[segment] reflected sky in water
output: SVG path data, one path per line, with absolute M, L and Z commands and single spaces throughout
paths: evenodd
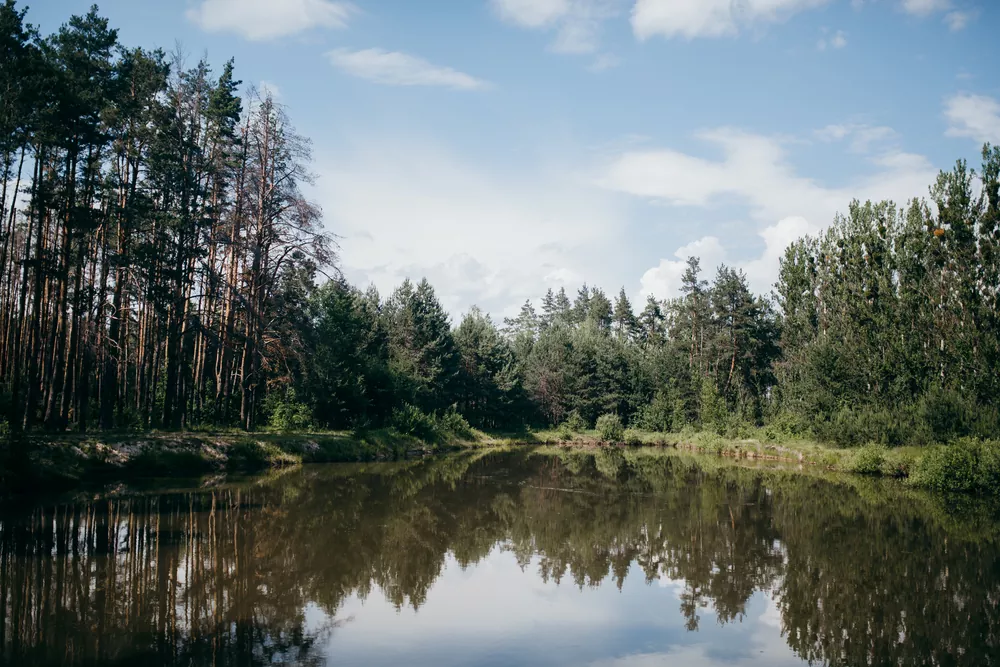
M 364 601 L 352 596 L 336 616 L 344 622 L 341 630 L 325 644 L 323 651 L 336 664 L 397 665 L 401 664 L 498 666 L 503 665 L 590 665 L 594 667 L 642 667 L 667 664 L 699 666 L 724 665 L 739 667 L 802 665 L 780 635 L 781 617 L 769 593 L 754 593 L 742 622 L 720 625 L 710 605 L 698 611 L 701 618 L 698 632 L 689 632 L 678 607 L 684 583 L 664 578 L 646 584 L 643 572 L 630 572 L 620 591 L 611 581 L 581 589 L 571 583 L 544 583 L 536 575 L 538 558 L 522 569 L 513 555 L 498 547 L 476 566 L 464 569 L 450 557 L 427 602 L 416 612 L 411 607 L 398 610 L 377 594 Z M 327 622 L 326 614 L 315 607 L 308 616 L 317 629 Z

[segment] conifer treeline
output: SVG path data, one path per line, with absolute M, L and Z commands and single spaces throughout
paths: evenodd
M 501 328 L 475 307 L 454 328 L 427 281 L 404 283 L 387 298 L 349 286 L 335 271 L 332 239 L 322 231 L 321 213 L 298 189 L 308 181 L 309 147 L 271 97 L 251 92 L 242 99 L 231 61 L 215 75 L 204 61 L 186 68 L 181 57 L 124 47 L 95 8 L 44 39 L 25 23 L 23 11 L 10 0 L 0 6 L 0 215 L 0 406 L 13 427 L 61 429 L 240 426 L 355 428 L 391 424 L 413 433 L 457 412 L 475 426 L 497 429 L 571 421 L 581 426 L 614 412 L 628 424 L 655 430 L 678 430 L 690 424 L 729 433 L 764 424 L 846 443 L 946 440 L 961 435 L 995 435 L 1000 426 L 995 400 L 1000 390 L 1000 194 L 1000 149 L 986 145 L 979 175 L 962 163 L 937 179 L 929 198 L 905 205 L 855 203 L 821 237 L 802 239 L 787 249 L 774 295 L 754 295 L 741 272 L 722 265 L 707 281 L 696 258 L 689 259 L 680 298 L 664 301 L 650 297 L 638 315 L 623 290 L 613 301 L 601 289 L 548 290 L 537 313 L 530 302 Z
M 51 428 L 129 425 L 179 427 L 210 420 L 253 427 L 269 380 L 281 376 L 283 357 L 295 343 L 297 329 L 290 321 L 316 271 L 330 262 L 331 241 L 322 231 L 319 210 L 301 195 L 299 185 L 308 180 L 308 143 L 296 134 L 283 111 L 268 95 L 240 99 L 231 61 L 214 77 L 205 61 L 186 69 L 180 56 L 124 47 L 95 6 L 87 15 L 73 17 L 56 34 L 43 38 L 24 22 L 24 11 L 9 0 L 0 8 L 3 45 L 0 66 L 0 160 L 4 230 L 0 250 L 0 375 L 9 394 L 11 420 L 28 429 L 39 424 Z

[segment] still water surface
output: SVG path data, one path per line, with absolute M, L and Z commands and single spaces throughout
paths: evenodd
M 4 512 L 0 526 L 0 660 L 15 665 L 407 665 L 775 666 L 790 665 L 1000 665 L 1000 523 L 994 505 L 918 494 L 896 485 L 863 480 L 835 481 L 779 472 L 739 469 L 641 449 L 549 454 L 523 450 L 384 464 L 313 466 L 221 485 L 76 498 Z

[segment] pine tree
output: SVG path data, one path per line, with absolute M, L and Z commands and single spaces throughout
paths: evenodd
M 618 337 L 623 340 L 629 340 L 637 334 L 638 330 L 638 322 L 624 288 L 622 287 L 614 305 L 613 316 L 613 320 L 616 332 Z
M 660 302 L 652 295 L 648 295 L 646 305 L 639 317 L 638 321 L 640 333 L 640 338 L 645 345 L 652 347 L 657 347 L 663 344 L 665 340 L 665 317 Z

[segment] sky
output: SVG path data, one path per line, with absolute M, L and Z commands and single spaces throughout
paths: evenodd
M 182 49 L 191 64 L 204 55 L 217 71 L 232 56 L 243 84 L 269 90 L 286 108 L 299 132 L 312 140 L 314 181 L 307 194 L 323 207 L 325 228 L 338 236 L 341 269 L 350 281 L 388 293 L 405 278 L 428 278 L 454 319 L 476 304 L 497 318 L 514 314 L 527 298 L 537 303 L 547 288 L 565 287 L 572 296 L 584 282 L 615 294 L 623 287 L 639 310 L 647 295 L 676 296 L 685 257 L 700 256 L 708 279 L 721 262 L 742 269 L 756 292 L 770 293 L 783 249 L 800 235 L 819 232 L 854 199 L 905 201 L 926 196 L 936 174 L 961 158 L 978 166 L 983 142 L 1000 143 L 999 0 L 255 0 L 105 0 L 100 6 L 125 45 Z M 27 19 L 47 33 L 88 8 L 93 0 L 32 0 Z

